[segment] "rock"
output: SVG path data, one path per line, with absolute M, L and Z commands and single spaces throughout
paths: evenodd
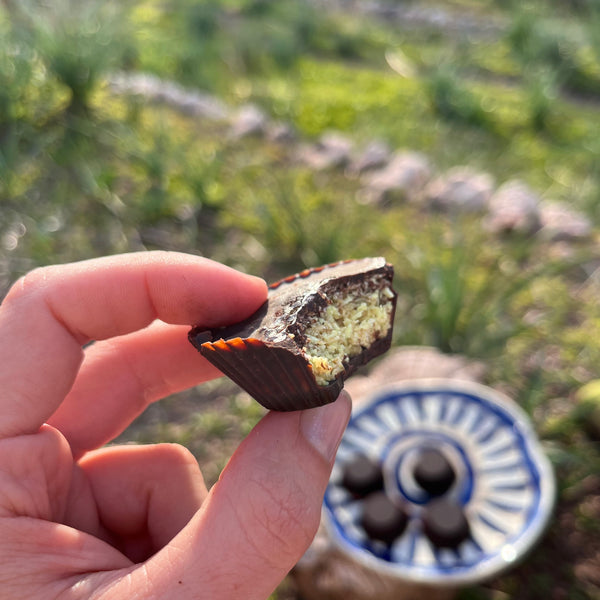
M 494 179 L 488 173 L 480 173 L 468 167 L 463 166 L 454 168 L 437 178 L 428 185 L 425 191 L 425 200 L 431 208 L 445 212 L 464 212 L 469 213 L 485 211 L 492 195 L 494 190 Z
M 564 203 L 556 202 L 545 203 L 541 206 L 540 213 L 541 227 L 539 234 L 543 240 L 552 242 L 563 241 L 574 241 L 587 239 L 591 236 L 593 229 L 591 221 L 582 214 L 572 209 Z
M 297 134 L 292 125 L 284 122 L 274 122 L 268 125 L 266 134 L 268 139 L 273 142 L 285 144 L 295 142 L 297 138 Z
M 156 76 L 144 73 L 132 73 L 121 72 L 113 74 L 108 77 L 108 84 L 111 90 L 117 94 L 124 94 L 139 95 L 147 97 L 156 95 L 162 87 L 160 79 Z
M 477 382 L 483 382 L 487 370 L 483 363 L 458 355 L 444 354 L 434 347 L 418 346 L 407 346 L 391 350 L 373 367 L 368 376 L 360 375 L 353 376 L 346 382 L 345 387 L 355 403 L 359 403 L 370 395 L 374 389 L 382 387 L 406 380 L 434 378 L 455 379 Z
M 230 130 L 231 137 L 235 139 L 241 139 L 247 137 L 262 137 L 266 132 L 268 124 L 267 118 L 264 112 L 254 105 L 249 104 L 241 107 L 232 120 Z
M 451 600 L 456 597 L 457 588 L 437 588 L 422 584 L 407 582 L 394 575 L 387 576 L 374 571 L 367 566 L 354 561 L 333 547 L 327 536 L 324 526 L 321 526 L 309 550 L 293 569 L 292 576 L 303 598 L 307 600 L 396 600 L 400 599 L 407 600 Z
M 111 90 L 115 93 L 123 95 L 141 96 L 149 101 L 167 105 L 171 108 L 192 116 L 206 118 L 214 120 L 223 120 L 227 118 L 229 112 L 226 106 L 221 101 L 214 97 L 196 90 L 187 90 L 175 83 L 163 80 L 154 75 L 143 73 L 118 73 L 111 76 L 108 81 Z
M 360 174 L 369 171 L 382 168 L 388 164 L 391 156 L 391 151 L 388 145 L 381 141 L 376 140 L 369 143 L 364 149 L 351 163 L 349 167 L 349 172 Z
M 485 229 L 495 234 L 516 233 L 528 235 L 537 231 L 541 226 L 539 209 L 540 197 L 521 180 L 511 180 L 502 185 L 490 199 L 488 207 L 488 214 L 484 222 Z
M 394 154 L 387 166 L 364 177 L 364 202 L 371 204 L 388 205 L 395 202 L 414 201 L 421 195 L 424 188 L 431 175 L 431 168 L 428 158 L 420 153 L 407 151 Z
M 471 12 L 445 8 L 441 5 L 425 5 L 421 3 L 403 2 L 393 2 L 382 0 L 372 0 L 368 2 L 353 2 L 356 11 L 385 21 L 388 25 L 392 23 L 395 27 L 408 28 L 414 30 L 421 29 L 442 31 L 447 35 L 466 37 L 470 39 L 480 38 L 495 37 L 505 30 L 506 24 L 498 17 L 490 18 L 489 14 L 484 17 Z
M 338 132 L 329 132 L 322 135 L 316 144 L 304 146 L 299 152 L 298 159 L 312 169 L 319 171 L 345 167 L 349 163 L 353 147 L 353 143 L 349 138 Z
M 388 352 L 382 360 L 376 365 L 371 374 L 374 379 L 383 384 L 410 379 L 431 378 L 441 378 L 467 380 L 477 382 L 483 381 L 486 369 L 483 363 L 465 357 L 461 355 L 446 354 L 434 347 L 420 346 L 407 346 Z
M 214 120 L 224 120 L 228 117 L 229 112 L 225 105 L 213 97 L 197 92 L 186 92 L 180 95 L 177 103 L 172 103 L 173 107 L 178 109 L 182 112 L 191 116 L 204 118 Z

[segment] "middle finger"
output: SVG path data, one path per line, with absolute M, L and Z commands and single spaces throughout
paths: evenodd
M 115 438 L 151 403 L 168 395 L 220 376 L 220 372 L 200 355 L 187 340 L 188 326 L 177 326 L 156 322 L 146 329 L 130 334 L 95 343 L 86 350 L 84 361 L 75 383 L 65 400 L 49 420 L 50 424 L 60 430 L 69 442 L 75 459 Z
M 175 444 L 159 444 L 142 446 L 115 446 L 90 453 L 79 462 L 91 487 L 97 508 L 100 521 L 110 534 L 112 543 L 134 562 L 141 562 L 163 547 L 178 533 L 182 530 L 203 503 L 208 493 L 201 472 L 193 455 L 183 447 Z

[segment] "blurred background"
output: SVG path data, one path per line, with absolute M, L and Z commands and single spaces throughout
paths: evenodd
M 461 598 L 600 598 L 600 384 L 596 383 L 600 361 L 600 256 L 598 252 L 600 191 L 600 2 L 596 0 L 411 0 L 0 0 L 0 299 L 18 277 L 34 267 L 129 251 L 164 249 L 201 254 L 271 281 L 304 268 L 351 257 L 382 255 L 395 265 L 399 299 L 394 344 L 430 346 L 484 362 L 487 382 L 517 400 L 531 417 L 556 470 L 560 487 L 556 516 L 545 539 L 521 567 L 488 585 L 464 591 Z M 262 414 L 263 410 L 228 381 L 219 381 L 152 406 L 118 441 L 181 441 L 195 452 L 211 484 L 237 444 Z M 280 600 L 298 598 L 291 579 L 273 597 Z

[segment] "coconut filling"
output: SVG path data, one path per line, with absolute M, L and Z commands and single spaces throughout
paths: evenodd
M 348 360 L 358 355 L 380 338 L 385 337 L 391 325 L 390 318 L 393 308 L 391 300 L 395 295 L 388 286 L 376 290 L 352 294 L 342 292 L 329 296 L 330 304 L 319 314 L 311 317 L 304 332 L 306 343 L 302 350 L 312 369 L 317 385 L 326 386 L 345 370 Z

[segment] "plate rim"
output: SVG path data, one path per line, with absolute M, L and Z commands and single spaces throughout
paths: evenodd
M 384 402 L 386 398 L 410 393 L 445 392 L 469 395 L 485 400 L 505 410 L 518 428 L 526 443 L 526 447 L 540 473 L 538 515 L 515 541 L 510 544 L 515 558 L 503 559 L 498 552 L 467 572 L 451 572 L 437 573 L 403 567 L 380 559 L 366 550 L 351 550 L 351 543 L 340 534 L 324 498 L 322 509 L 322 521 L 333 545 L 348 557 L 377 572 L 408 582 L 449 587 L 463 585 L 471 585 L 496 576 L 524 560 L 545 532 L 551 520 L 556 500 L 557 485 L 554 469 L 544 450 L 531 421 L 525 410 L 507 395 L 487 385 L 468 380 L 445 378 L 418 378 L 393 383 L 376 385 L 368 392 L 362 395 L 362 399 L 353 406 L 348 428 L 362 415 L 369 412 L 376 404 Z

